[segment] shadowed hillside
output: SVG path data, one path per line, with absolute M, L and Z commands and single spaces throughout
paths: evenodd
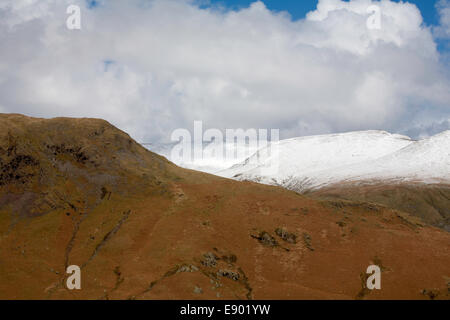
M 0 299 L 313 299 L 449 299 L 450 234 L 442 230 L 426 226 L 420 220 L 402 212 L 363 202 L 336 200 L 317 200 L 277 187 L 234 181 L 180 168 L 141 147 L 126 134 L 102 120 L 61 118 L 47 120 L 15 115 L 0 115 Z M 370 291 L 365 286 L 365 271 L 370 264 L 378 264 L 382 270 L 382 290 Z M 65 287 L 66 267 L 74 264 L 81 267 L 82 289 L 70 291 Z
M 445 184 L 433 184 L 429 185 L 420 183 L 401 184 L 395 183 L 389 185 L 385 183 L 373 184 L 369 184 L 365 185 L 361 184 L 343 184 L 327 187 L 307 194 L 311 196 L 328 199 L 343 199 L 376 203 L 408 213 L 421 219 L 426 223 L 439 227 L 450 232 L 450 186 Z

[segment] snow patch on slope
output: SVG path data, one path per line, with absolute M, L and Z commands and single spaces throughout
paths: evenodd
M 372 181 L 379 180 L 406 181 L 418 181 L 428 183 L 450 181 L 450 130 L 430 138 L 418 141 L 413 141 L 408 137 L 389 133 L 382 131 L 362 131 L 348 133 L 305 137 L 283 140 L 279 142 L 279 159 L 261 157 L 264 152 L 259 151 L 251 157 L 260 157 L 258 165 L 250 165 L 251 161 L 245 161 L 219 173 L 219 175 L 240 180 L 249 180 L 267 184 L 279 185 L 293 190 L 302 191 L 314 189 L 341 182 Z M 278 161 L 279 169 L 277 173 L 269 175 L 262 175 L 260 168 L 274 161 Z

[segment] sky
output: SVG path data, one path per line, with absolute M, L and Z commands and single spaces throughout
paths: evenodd
M 202 120 L 205 128 L 231 129 L 238 128 L 280 129 L 281 138 L 318 134 L 376 129 L 422 138 L 450 129 L 450 0 L 375 1 L 367 0 L 274 1 L 222 0 L 1 0 L 0 5 L 0 113 L 19 113 L 40 117 L 72 116 L 104 118 L 141 142 L 168 142 L 173 131 L 178 128 L 192 129 L 194 120 Z M 70 30 L 66 27 L 67 7 L 73 4 L 81 7 L 81 30 Z M 367 21 L 371 15 L 366 9 L 375 4 L 380 10 L 380 29 L 367 28 Z
M 288 12 L 292 20 L 304 19 L 307 13 L 316 9 L 318 0 L 267 0 L 263 2 L 269 10 L 280 12 L 284 11 Z M 415 5 L 420 11 L 425 25 L 432 26 L 438 26 L 440 23 L 440 17 L 437 5 L 439 1 L 433 0 L 408 0 L 407 2 Z M 238 10 L 249 6 L 255 0 L 206 0 L 204 1 L 198 1 L 206 7 L 209 6 L 222 6 L 230 10 Z M 439 50 L 443 50 L 447 49 L 446 42 L 436 38 Z M 400 2 L 406 0 L 395 0 L 392 2 Z
M 264 2 L 267 8 L 274 11 L 287 11 L 291 16 L 293 20 L 304 19 L 307 13 L 316 9 L 318 0 L 266 0 Z M 429 25 L 434 25 L 439 24 L 439 15 L 436 9 L 436 1 L 430 0 L 409 0 L 408 2 L 416 5 L 421 12 L 424 22 Z M 212 0 L 210 1 L 204 1 L 205 4 L 209 4 L 209 6 L 218 5 L 234 10 L 238 10 L 247 7 L 255 1 L 251 0 Z M 397 0 L 394 2 L 399 2 L 402 0 Z

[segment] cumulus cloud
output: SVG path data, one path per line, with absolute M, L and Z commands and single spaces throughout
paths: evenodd
M 448 0 L 439 0 L 436 5 L 436 7 L 438 11 L 440 19 L 440 25 L 438 26 L 434 29 L 436 36 L 441 38 L 450 39 L 450 1 Z
M 255 2 L 248 7 L 235 11 L 212 6 L 198 6 L 197 2 L 185 0 L 163 0 L 97 1 L 97 5 L 89 9 L 83 0 L 7 0 L 0 3 L 0 112 L 18 112 L 36 116 L 84 116 L 105 118 L 141 141 L 168 141 L 172 130 L 180 127 L 191 128 L 194 120 L 203 120 L 205 127 L 224 128 L 279 128 L 282 138 L 302 135 L 366 129 L 383 129 L 395 132 L 406 132 L 413 127 L 420 128 L 423 120 L 432 123 L 448 119 L 450 106 L 449 73 L 442 63 L 431 29 L 424 26 L 420 12 L 415 5 L 400 2 L 360 0 L 320 0 L 315 11 L 308 13 L 305 19 L 292 21 L 287 13 L 276 13 L 267 9 L 263 2 Z M 82 9 L 82 30 L 67 30 L 65 23 L 67 18 L 66 9 L 69 4 L 78 4 Z M 367 29 L 366 22 L 368 17 L 367 8 L 374 4 L 380 7 L 381 29 Z

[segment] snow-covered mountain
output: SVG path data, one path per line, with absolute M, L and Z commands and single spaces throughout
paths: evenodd
M 219 175 L 240 180 L 249 180 L 267 184 L 279 185 L 292 190 L 301 191 L 319 188 L 342 182 L 370 182 L 390 180 L 390 182 L 417 181 L 428 183 L 445 182 L 450 182 L 450 130 L 432 137 L 418 141 L 413 141 L 408 137 L 389 133 L 382 131 L 362 131 L 346 133 L 305 137 L 282 140 L 278 142 L 279 157 L 265 157 L 267 150 L 260 150 L 252 156 L 258 158 L 244 161 L 218 173 Z M 278 164 L 278 171 L 270 174 L 263 174 L 261 169 L 273 164 Z

